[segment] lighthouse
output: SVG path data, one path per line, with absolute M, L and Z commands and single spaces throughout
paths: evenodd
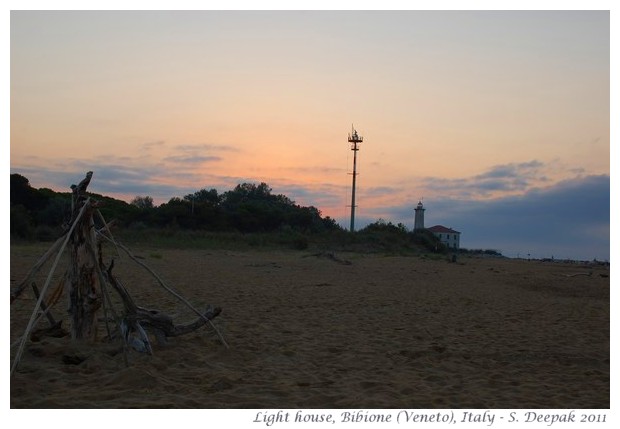
M 414 231 L 421 230 L 425 229 L 424 228 L 424 212 L 425 210 L 421 201 L 420 200 L 415 209 Z

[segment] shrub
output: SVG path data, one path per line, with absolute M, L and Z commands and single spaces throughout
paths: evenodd
M 10 212 L 10 231 L 11 235 L 19 238 L 28 239 L 32 238 L 34 233 L 31 217 L 26 208 L 20 204 L 15 205 L 11 205 Z
M 436 253 L 446 253 L 448 249 L 434 234 L 426 229 L 415 230 L 412 234 L 412 241 L 416 244 L 423 246 L 427 250 Z

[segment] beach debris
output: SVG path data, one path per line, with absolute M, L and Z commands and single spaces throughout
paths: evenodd
M 221 308 L 209 305 L 205 311 L 199 311 L 186 299 L 167 285 L 158 275 L 114 238 L 107 223 L 99 210 L 100 203 L 85 193 L 93 175 L 90 170 L 78 185 L 72 185 L 72 204 L 71 221 L 64 225 L 65 232 L 37 262 L 26 276 L 11 292 L 11 304 L 18 298 L 30 284 L 37 300 L 24 333 L 11 347 L 18 346 L 11 368 L 11 376 L 17 368 L 27 340 L 37 341 L 45 335 L 57 337 L 70 336 L 73 341 L 81 340 L 96 341 L 101 310 L 103 311 L 108 340 L 120 338 L 123 342 L 125 363 L 128 364 L 127 354 L 129 347 L 142 352 L 152 354 L 152 348 L 147 331 L 151 332 L 161 344 L 168 337 L 174 337 L 192 332 L 207 324 L 213 328 L 223 345 L 229 347 L 212 320 L 222 312 Z M 175 325 L 172 317 L 160 311 L 138 306 L 122 283 L 112 274 L 114 258 L 106 268 L 103 260 L 102 244 L 104 240 L 123 250 L 131 259 L 150 273 L 164 289 L 199 316 L 189 324 Z M 69 331 L 64 330 L 61 325 L 62 320 L 57 321 L 50 309 L 58 302 L 65 290 L 68 297 Z M 69 266 L 57 286 L 48 294 L 54 273 L 67 246 L 69 250 Z M 41 291 L 33 280 L 38 272 L 55 254 L 56 255 Z M 50 327 L 32 331 L 37 323 L 44 317 L 49 321 Z M 110 295 L 111 291 L 116 292 L 122 303 L 122 309 L 115 308 L 115 304 Z M 104 226 L 97 230 L 94 219 L 96 214 Z
M 121 323 L 121 333 L 125 339 L 131 338 L 133 345 L 140 343 L 144 345 L 135 347 L 151 354 L 152 351 L 148 337 L 144 331 L 144 326 L 154 333 L 159 343 L 164 344 L 166 338 L 179 336 L 193 331 L 208 323 L 221 313 L 221 308 L 210 305 L 207 308 L 196 320 L 188 324 L 180 325 L 175 325 L 172 317 L 158 310 L 147 309 L 136 305 L 133 299 L 120 281 L 113 276 L 112 271 L 114 264 L 113 259 L 106 272 L 106 276 L 109 283 L 117 292 L 121 298 L 124 307 L 124 311 Z M 136 334 L 137 338 L 131 335 L 132 333 Z
M 69 335 L 68 331 L 62 327 L 62 320 L 57 322 L 53 325 L 49 327 L 33 330 L 29 337 L 32 342 L 37 342 L 41 340 L 46 337 L 60 338 L 65 337 Z
M 565 277 L 569 277 L 583 276 L 587 276 L 591 277 L 593 273 L 592 271 L 587 272 L 589 273 L 584 273 L 566 274 L 556 274 L 556 275 Z
M 314 257 L 325 258 L 333 261 L 340 264 L 345 265 L 352 265 L 352 261 L 342 259 L 334 255 L 334 253 L 330 252 L 320 252 L 313 254 L 303 256 L 306 257 L 312 256 Z

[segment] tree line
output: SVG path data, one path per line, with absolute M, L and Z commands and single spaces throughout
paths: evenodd
M 299 205 L 284 195 L 274 193 L 266 183 L 243 183 L 228 191 L 221 193 L 214 189 L 202 189 L 182 197 L 175 197 L 156 207 L 151 196 L 136 196 L 130 203 L 98 194 L 90 194 L 102 203 L 100 211 L 108 221 L 114 220 L 116 225 L 125 228 L 178 228 L 192 230 L 219 231 L 235 231 L 243 233 L 268 232 L 287 229 L 309 234 L 342 229 L 330 216 L 324 217 L 316 207 Z M 50 239 L 55 237 L 64 223 L 68 222 L 71 205 L 71 192 L 57 192 L 46 188 L 34 189 L 27 178 L 19 174 L 11 174 L 10 187 L 11 220 L 10 231 L 12 237 L 31 239 Z
M 156 206 L 151 196 L 137 196 L 129 202 L 89 192 L 90 196 L 101 203 L 100 210 L 107 222 L 113 221 L 116 227 L 140 237 L 151 236 L 152 230 L 182 233 L 186 237 L 197 237 L 192 231 L 211 233 L 238 233 L 250 236 L 273 233 L 273 239 L 298 249 L 306 248 L 310 240 L 345 250 L 368 252 L 378 251 L 397 252 L 409 252 L 428 251 L 434 253 L 446 253 L 448 249 L 428 230 L 409 231 L 402 223 L 396 224 L 380 219 L 353 233 L 344 229 L 331 217 L 322 215 L 316 207 L 299 205 L 284 195 L 274 193 L 265 182 L 259 184 L 243 183 L 228 191 L 221 193 L 214 189 L 202 189 L 182 197 L 173 197 L 167 202 Z M 34 189 L 27 178 L 19 174 L 11 174 L 10 189 L 10 226 L 11 238 L 19 239 L 52 240 L 57 238 L 69 227 L 71 207 L 71 192 L 57 192 L 47 188 Z

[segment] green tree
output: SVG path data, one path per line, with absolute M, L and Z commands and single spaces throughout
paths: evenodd
M 30 186 L 29 180 L 25 177 L 19 174 L 11 174 L 10 179 L 10 200 L 12 204 L 20 204 L 25 208 L 30 211 L 42 209 L 47 204 L 47 198 L 38 191 Z
M 284 213 L 282 209 L 282 204 L 278 202 L 278 197 L 271 195 L 271 188 L 264 182 L 258 185 L 250 183 L 245 183 L 237 185 L 232 191 L 228 191 L 223 194 L 221 203 L 223 212 L 227 219 L 228 224 L 233 228 L 243 232 L 248 232 L 271 231 L 283 224 Z
M 139 209 L 146 210 L 153 209 L 154 207 L 153 198 L 149 196 L 137 196 L 131 201 L 131 205 L 138 207 Z
M 71 203 L 65 198 L 56 196 L 49 199 L 47 205 L 42 210 L 38 211 L 36 215 L 37 223 L 40 224 L 54 227 L 62 225 L 70 217 L 71 207 Z
M 213 206 L 219 206 L 221 198 L 218 194 L 217 190 L 213 189 L 208 190 L 202 189 L 191 194 L 189 194 L 184 197 L 184 200 L 192 202 L 196 204 L 207 204 Z

